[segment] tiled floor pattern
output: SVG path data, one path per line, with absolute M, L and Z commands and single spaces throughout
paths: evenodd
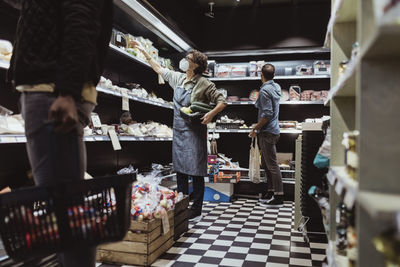
M 294 203 L 286 202 L 283 208 L 267 208 L 260 206 L 256 200 L 240 199 L 232 203 L 205 203 L 203 210 L 203 220 L 191 225 L 189 231 L 181 237 L 167 253 L 163 254 L 152 266 L 178 267 L 179 266 L 190 267 L 194 266 L 199 267 L 226 266 L 273 267 L 321 266 L 325 256 L 326 243 L 318 243 L 311 239 L 309 244 L 304 242 L 302 234 L 292 230 L 294 214 Z M 106 264 L 98 265 L 102 267 L 114 266 Z

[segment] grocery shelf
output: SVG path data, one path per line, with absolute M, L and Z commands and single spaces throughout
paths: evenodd
M 361 53 L 364 58 L 368 58 L 379 59 L 384 60 L 396 58 L 400 58 L 400 53 L 399 49 L 400 45 L 400 29 L 399 16 L 396 12 L 395 8 L 379 18 L 378 17 L 376 22 L 377 26 L 373 34 L 367 39 L 364 47 L 362 47 Z
M 9 69 L 10 65 L 10 63 L 2 60 L 0 60 L 0 69 L 7 69 L 5 70 Z
M 333 186 L 335 186 L 335 190 L 338 195 L 342 195 L 343 189 L 347 189 L 345 191 L 344 201 L 347 206 L 351 208 L 353 206 L 358 194 L 358 181 L 356 181 L 350 177 L 347 173 L 346 168 L 341 166 L 335 166 L 331 167 L 327 175 L 329 183 Z
M 173 105 L 172 105 L 168 103 L 163 103 L 148 99 L 138 97 L 131 95 L 128 92 L 128 98 L 134 101 L 135 101 L 152 105 L 162 107 L 169 109 L 173 109 L 174 108 Z M 116 96 L 121 97 L 122 97 L 122 94 L 119 92 L 114 91 L 110 89 L 104 88 L 98 86 L 97 88 L 96 86 L 97 91 L 107 94 Z
M 172 138 L 166 137 L 145 137 L 125 136 L 120 136 L 118 137 L 120 141 L 156 141 L 172 141 Z M 0 144 L 24 143 L 26 143 L 26 136 L 24 135 L 0 135 Z M 84 136 L 83 138 L 85 142 L 96 142 L 107 141 L 111 141 L 110 137 L 106 136 Z
M 219 170 L 224 171 L 249 171 L 249 169 L 247 168 L 225 168 L 221 167 L 220 169 L 219 167 Z M 286 172 L 293 173 L 296 171 L 294 170 L 280 170 L 282 172 Z M 264 171 L 264 169 L 260 169 L 260 171 Z
M 26 139 L 25 135 L 21 134 L 12 134 L 8 135 L 7 134 L 3 135 L 0 135 L 0 144 L 17 143 L 26 143 Z
M 323 105 L 324 103 L 324 101 L 283 101 L 285 102 L 280 102 L 280 105 Z M 255 101 L 236 101 L 232 102 L 227 102 L 228 105 L 254 105 L 255 103 Z
M 143 141 L 172 141 L 172 138 L 164 137 L 146 137 L 126 136 L 118 136 L 119 141 Z M 102 141 L 111 141 L 110 137 L 108 136 L 85 136 L 84 139 L 85 142 Z
M 331 100 L 335 97 L 351 96 L 355 96 L 356 92 L 356 70 L 359 65 L 362 56 L 358 56 L 355 60 L 350 63 L 344 74 L 338 81 L 338 82 L 329 92 L 327 100 L 325 101 L 325 105 L 328 105 L 330 101 Z
M 336 0 L 333 7 L 332 8 L 330 20 L 329 19 L 328 26 L 326 36 L 324 44 L 324 47 L 329 47 L 330 45 L 330 35 L 335 24 L 339 23 L 354 22 L 356 21 L 357 17 L 357 1 L 355 0 Z
M 111 50 L 120 54 L 146 67 L 151 68 L 150 64 L 143 60 L 138 58 L 122 49 L 110 43 L 109 46 Z
M 357 199 L 359 204 L 368 212 L 372 218 L 387 219 L 392 219 L 395 214 L 400 212 L 400 195 L 398 194 L 375 193 L 375 192 L 362 191 L 358 195 Z
M 291 79 L 295 80 L 300 79 L 329 79 L 330 77 L 330 75 L 306 75 L 302 76 L 298 75 L 292 75 L 288 76 L 276 76 L 275 75 L 274 80 L 280 80 Z M 213 77 L 208 79 L 211 81 L 216 81 L 214 82 L 223 81 L 255 81 L 255 80 L 259 81 L 262 79 L 259 77 L 229 77 L 223 78 Z
M 209 129 L 207 130 L 211 133 L 250 133 L 251 131 L 251 129 Z M 302 130 L 298 130 L 292 129 L 289 130 L 281 129 L 281 134 L 301 134 L 302 132 Z
M 294 186 L 295 182 L 295 179 L 293 178 L 282 178 L 282 183 L 285 184 L 293 184 Z M 240 179 L 240 182 L 251 182 L 250 178 L 246 176 L 242 176 Z M 262 177 L 260 182 L 266 182 Z

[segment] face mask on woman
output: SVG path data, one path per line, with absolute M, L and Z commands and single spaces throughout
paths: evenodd
M 180 71 L 181 69 L 184 73 L 185 72 L 189 69 L 189 62 L 186 58 L 182 58 L 179 64 Z

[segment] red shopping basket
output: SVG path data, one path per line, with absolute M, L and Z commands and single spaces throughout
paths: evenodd
M 32 187 L 5 194 L 0 196 L 0 233 L 6 250 L 9 256 L 14 259 L 25 259 L 62 251 L 66 249 L 78 246 L 92 246 L 108 242 L 119 241 L 125 236 L 130 224 L 130 217 L 132 182 L 137 178 L 135 174 L 104 177 L 88 180 L 80 180 L 49 187 Z

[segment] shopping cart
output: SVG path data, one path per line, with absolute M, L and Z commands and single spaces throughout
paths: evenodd
M 108 242 L 119 241 L 125 236 L 130 224 L 130 216 L 132 183 L 136 178 L 136 174 L 127 174 L 65 183 L 61 185 L 46 187 L 35 187 L 17 190 L 0 196 L 0 232 L 6 251 L 11 258 L 21 260 L 62 251 L 66 249 L 78 246 L 92 246 Z

